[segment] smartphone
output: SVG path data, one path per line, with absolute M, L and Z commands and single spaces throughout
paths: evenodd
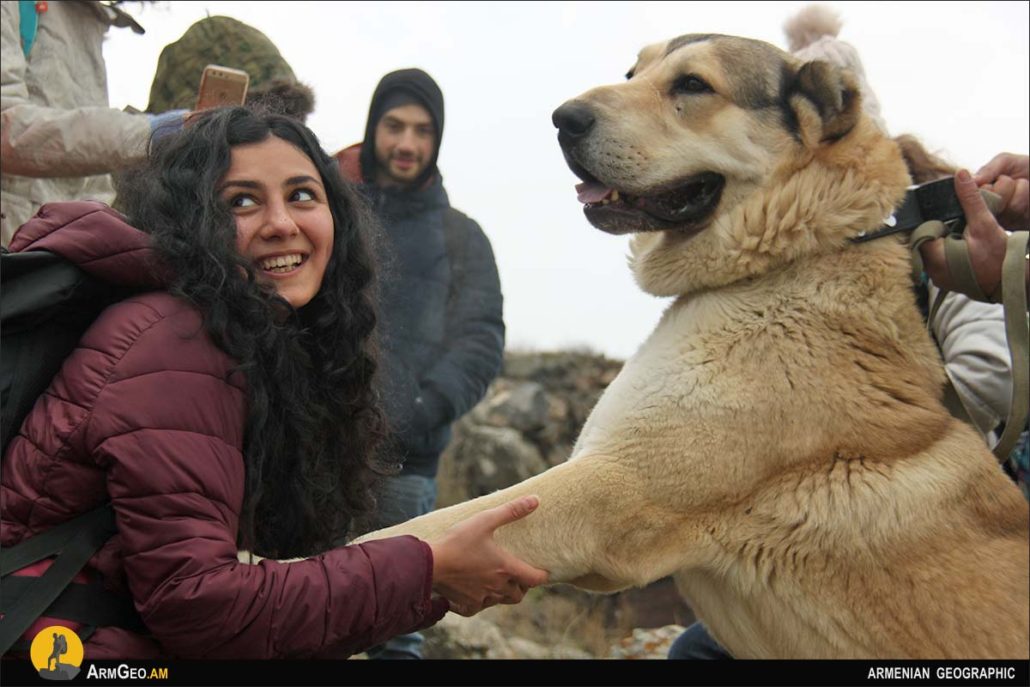
M 199 88 L 195 110 L 202 110 L 225 106 L 242 105 L 245 101 L 249 80 L 248 74 L 244 71 L 218 65 L 208 65 L 203 72 Z

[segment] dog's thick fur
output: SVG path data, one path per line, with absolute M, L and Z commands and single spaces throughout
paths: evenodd
M 600 208 L 591 221 L 608 231 L 638 231 L 631 242 L 633 273 L 644 291 L 677 298 L 592 411 L 569 461 L 510 488 L 366 536 L 374 539 L 404 533 L 430 539 L 469 515 L 524 494 L 540 495 L 539 510 L 495 534 L 501 545 L 561 581 L 600 592 L 640 586 L 674 573 L 679 587 L 715 638 L 739 658 L 970 657 L 1028 657 L 1028 505 L 974 430 L 949 416 L 941 403 L 944 373 L 911 294 L 908 250 L 893 238 L 852 245 L 847 238 L 878 227 L 901 199 L 910 180 L 897 147 L 863 115 L 853 77 L 824 62 L 801 63 L 769 44 L 726 36 L 692 35 L 644 48 L 626 83 L 593 89 L 571 102 L 594 118 L 590 130 L 562 143 L 571 166 L 607 186 L 639 197 L 666 190 L 699 173 L 718 173 L 725 181 L 718 203 L 706 217 L 675 227 L 637 212 Z M 710 89 L 682 88 L 684 76 L 698 76 Z

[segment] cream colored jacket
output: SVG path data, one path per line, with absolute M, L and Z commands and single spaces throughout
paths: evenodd
M 947 374 L 966 410 L 981 432 L 991 443 L 996 438 L 993 431 L 1007 416 L 1011 405 L 1012 379 L 1010 357 L 1005 330 L 1003 305 L 977 302 L 958 292 L 948 292 L 931 327 L 939 343 Z M 929 290 L 931 304 L 936 299 L 938 290 L 931 282 Z
M 19 2 L 4 0 L 0 5 L 2 20 L 2 47 L 0 107 L 0 200 L 2 207 L 2 245 L 7 246 L 14 232 L 45 203 L 53 201 L 94 199 L 110 204 L 115 194 L 109 173 L 143 159 L 150 133 L 150 121 L 146 115 L 125 113 L 109 107 L 105 64 L 101 46 L 109 26 L 131 26 L 136 24 L 128 15 L 95 2 L 72 0 L 50 2 L 47 11 L 39 16 L 36 38 L 27 61 L 21 48 Z

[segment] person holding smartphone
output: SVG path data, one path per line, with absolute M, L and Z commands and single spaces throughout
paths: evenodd
M 45 203 L 62 200 L 94 199 L 110 204 L 116 195 L 110 173 L 140 163 L 146 156 L 148 142 L 154 132 L 181 128 L 186 110 L 148 114 L 130 114 L 109 107 L 106 70 L 101 47 L 109 27 L 128 27 L 141 35 L 144 29 L 120 7 L 97 2 L 66 2 L 36 3 L 29 14 L 22 14 L 27 3 L 0 2 L 0 28 L 2 56 L 0 71 L 0 239 L 6 248 L 16 230 Z
M 244 98 L 220 104 L 243 104 L 262 107 L 305 121 L 315 107 L 314 91 L 297 78 L 292 68 L 269 37 L 259 30 L 232 17 L 212 16 L 200 20 L 191 25 L 183 35 L 162 50 L 151 87 L 147 112 L 153 113 L 183 108 L 202 108 L 205 104 L 204 94 L 198 91 L 208 67 L 217 66 L 247 73 L 248 81 Z

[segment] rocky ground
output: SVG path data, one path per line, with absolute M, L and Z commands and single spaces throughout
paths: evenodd
M 603 391 L 620 371 L 622 362 L 587 353 L 507 353 L 503 371 L 481 403 L 455 425 L 454 439 L 440 462 L 438 506 L 444 507 L 509 486 L 566 460 L 585 419 Z M 470 619 L 451 614 L 427 633 L 426 658 L 664 658 L 672 640 L 693 620 L 693 614 L 675 591 L 672 581 L 666 578 L 644 588 L 608 595 L 589 594 L 564 585 L 534 589 L 520 605 L 493 607 Z

